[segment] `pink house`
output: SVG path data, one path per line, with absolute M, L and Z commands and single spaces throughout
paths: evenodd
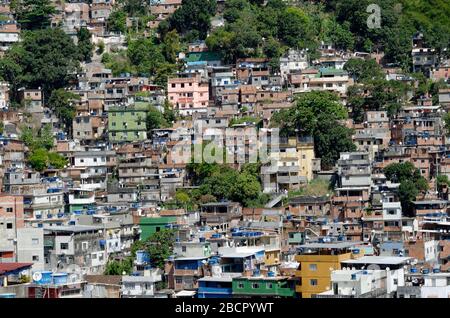
M 206 112 L 209 99 L 209 87 L 208 82 L 203 82 L 200 76 L 194 76 L 196 77 L 180 78 L 173 78 L 168 80 L 168 94 L 169 102 L 173 105 L 174 109 L 178 110 L 181 115 L 190 115 L 197 112 Z

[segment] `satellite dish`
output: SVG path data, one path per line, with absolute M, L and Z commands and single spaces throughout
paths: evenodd
M 33 279 L 33 281 L 38 282 L 42 279 L 42 275 L 41 272 L 35 272 L 32 277 Z

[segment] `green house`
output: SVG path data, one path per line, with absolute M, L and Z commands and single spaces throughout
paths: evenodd
M 277 297 L 275 298 L 284 297 L 296 297 L 295 288 L 295 282 L 286 277 L 240 277 L 238 278 L 233 278 L 232 289 L 233 297 L 252 297 L 256 296 L 263 297 Z
M 299 245 L 303 244 L 305 240 L 305 236 L 304 232 L 289 232 L 288 235 L 288 244 Z
M 147 139 L 147 129 L 146 125 L 147 107 L 139 107 L 111 107 L 108 111 L 108 129 L 109 141 L 116 142 L 126 141 L 130 142 L 135 141 L 142 141 Z
M 195 63 L 204 62 L 209 65 L 212 65 L 217 66 L 221 64 L 221 55 L 215 52 L 189 52 L 186 57 L 185 62 L 189 64 Z
M 140 223 L 139 224 L 142 232 L 141 233 L 141 240 L 145 240 L 146 239 L 156 232 L 158 232 L 165 229 L 167 225 L 176 223 L 176 217 L 144 217 L 140 219 Z

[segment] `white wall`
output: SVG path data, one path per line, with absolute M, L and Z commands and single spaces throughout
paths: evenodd
M 44 257 L 44 236 L 42 228 L 19 228 L 17 231 L 17 246 L 18 262 L 30 263 L 34 264 L 32 268 L 35 271 L 44 270 L 44 266 L 45 262 Z M 39 260 L 33 260 L 33 256 L 37 257 Z

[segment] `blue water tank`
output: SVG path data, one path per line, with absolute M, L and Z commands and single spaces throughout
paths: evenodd
M 57 285 L 66 284 L 68 280 L 68 274 L 66 273 L 56 273 L 52 275 L 53 279 L 53 284 Z
M 411 268 L 410 271 L 412 273 L 417 273 L 417 269 L 415 268 Z
M 423 269 L 423 274 L 429 274 L 429 269 Z
M 267 274 L 268 277 L 275 277 L 275 273 L 271 271 L 270 270 Z
M 41 279 L 37 281 L 34 282 L 39 285 L 51 284 L 52 282 L 52 272 L 50 271 L 42 271 L 41 273 L 40 271 L 41 277 Z
M 141 264 L 145 264 L 150 262 L 150 258 L 149 253 L 143 250 L 138 250 L 140 251 L 136 251 L 136 263 Z
M 440 269 L 438 268 L 434 268 L 433 271 L 433 273 L 440 273 Z
M 359 254 L 360 252 L 360 250 L 358 249 L 353 249 L 352 252 L 354 254 Z
M 2 293 L 4 294 L 0 294 L 0 298 L 16 298 L 16 294 L 14 293 Z
M 205 238 L 204 237 L 200 237 L 199 240 L 201 242 L 205 242 Z

